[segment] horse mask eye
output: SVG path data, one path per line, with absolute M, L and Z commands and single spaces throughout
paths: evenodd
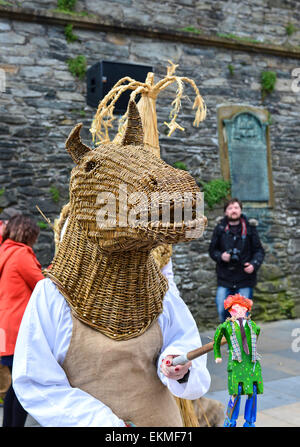
M 96 166 L 96 162 L 91 160 L 92 161 L 88 161 L 85 166 L 85 172 L 87 172 L 87 173 L 93 170 Z

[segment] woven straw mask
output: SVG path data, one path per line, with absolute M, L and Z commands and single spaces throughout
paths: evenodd
M 66 143 L 67 149 L 76 164 L 71 174 L 70 187 L 70 201 L 68 207 L 68 224 L 64 235 L 47 276 L 55 283 L 70 305 L 76 317 L 100 332 L 116 340 L 125 340 L 142 334 L 163 310 L 163 299 L 168 287 L 167 281 L 160 271 L 151 253 L 152 249 L 162 244 L 171 244 L 189 240 L 188 231 L 197 227 L 195 238 L 202 234 L 207 219 L 201 215 L 197 217 L 193 198 L 199 191 L 194 179 L 186 172 L 171 167 L 143 146 L 143 135 L 140 117 L 134 102 L 130 102 L 128 113 L 128 125 L 121 143 L 106 143 L 93 150 L 83 144 L 80 138 L 80 124 L 73 129 Z M 176 212 L 175 195 L 185 193 L 191 193 L 192 212 L 190 221 L 182 221 L 183 207 L 179 216 Z M 170 211 L 168 220 L 164 221 L 164 204 Z M 153 220 L 153 202 L 156 212 Z
M 77 221 L 88 238 L 96 243 L 101 250 L 108 251 L 117 251 L 141 248 L 152 248 L 161 243 L 176 243 L 188 240 L 187 231 L 197 224 L 202 233 L 207 219 L 202 215 L 196 219 L 196 209 L 192 213 L 188 222 L 183 222 L 183 210 L 179 215 L 176 197 L 183 197 L 183 193 L 190 193 L 193 198 L 192 207 L 196 207 L 196 194 L 200 191 L 191 175 L 186 172 L 178 170 L 170 166 L 143 147 L 143 133 L 141 121 L 135 103 L 131 101 L 129 107 L 129 116 L 127 129 L 121 144 L 112 143 L 98 146 L 95 150 L 90 149 L 81 142 L 79 134 L 81 125 L 76 126 L 67 140 L 66 147 L 77 165 L 72 171 L 70 185 L 70 198 L 71 214 Z M 164 211 L 169 209 L 170 221 L 162 220 Z M 176 216 L 174 211 L 176 207 Z

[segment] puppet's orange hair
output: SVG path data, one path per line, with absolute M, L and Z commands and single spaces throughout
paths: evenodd
M 230 309 L 234 304 L 238 304 L 242 306 L 247 308 L 248 311 L 250 311 L 252 307 L 253 303 L 254 302 L 250 299 L 246 298 L 238 293 L 234 295 L 229 295 L 225 301 L 224 302 L 224 308 L 226 309 Z

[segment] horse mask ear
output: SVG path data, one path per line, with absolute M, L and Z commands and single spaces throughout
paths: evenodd
M 141 118 L 135 102 L 131 99 L 128 106 L 128 114 L 127 125 L 126 130 L 121 143 L 123 146 L 130 145 L 134 145 L 139 146 L 143 145 L 143 138 L 144 138 Z
M 92 149 L 82 143 L 80 136 L 80 131 L 82 127 L 83 123 L 79 123 L 74 127 L 65 143 L 68 152 L 75 163 L 78 164 L 81 160 L 83 156 L 92 151 Z

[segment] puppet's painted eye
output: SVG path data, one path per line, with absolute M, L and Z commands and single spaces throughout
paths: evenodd
M 85 172 L 89 172 L 93 170 L 96 166 L 96 162 L 92 160 L 90 161 L 88 161 L 85 166 Z

